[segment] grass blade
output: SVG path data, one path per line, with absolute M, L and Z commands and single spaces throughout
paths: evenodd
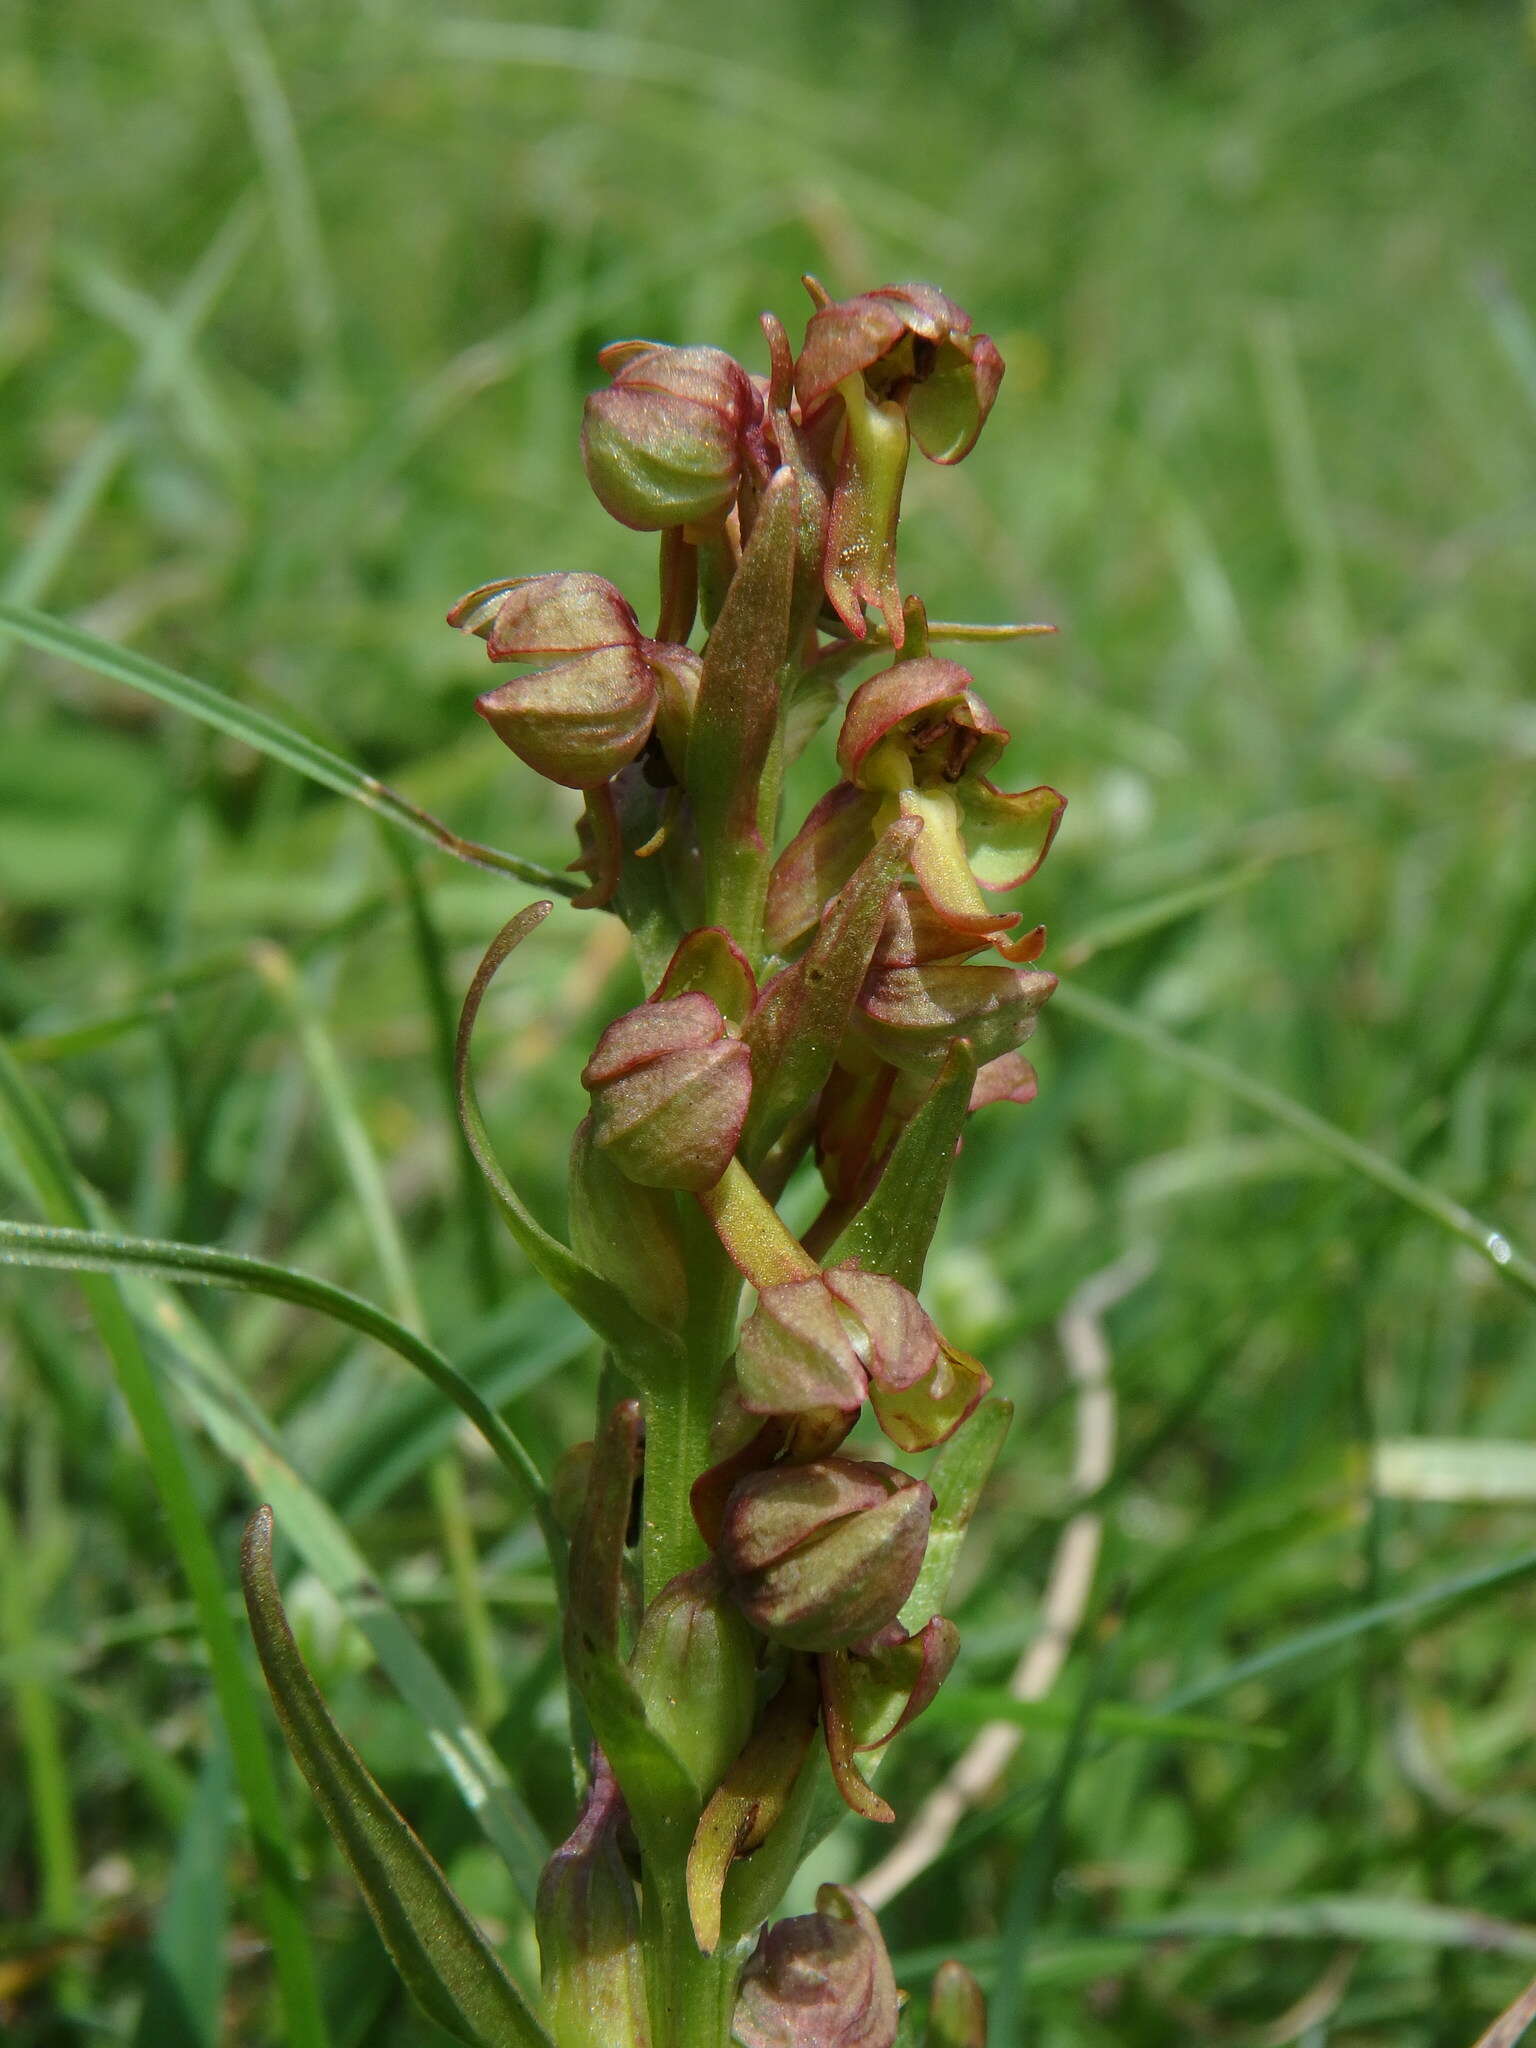
M 132 2048 L 219 2048 L 222 2004 L 227 1974 L 229 1907 L 226 1864 L 232 1778 L 227 1751 L 221 1742 L 210 1751 L 178 1842 L 169 1888 L 158 1919 L 148 1961 L 149 1982 L 132 2041 Z
M 376 1339 L 415 1367 L 469 1418 L 513 1480 L 538 1521 L 553 1561 L 563 1557 L 564 1540 L 552 1512 L 543 1479 L 526 1449 L 479 1393 L 438 1350 L 371 1303 L 315 1277 L 251 1256 L 166 1240 L 144 1239 L 85 1229 L 28 1224 L 0 1218 L 0 1263 L 85 1273 L 141 1272 L 180 1284 L 217 1285 L 279 1299 L 318 1312 Z
M 511 875 L 569 898 L 586 886 L 583 881 L 464 838 L 398 792 L 304 734 L 208 685 L 180 674 L 131 649 L 122 648 L 43 612 L 0 602 L 0 631 L 107 679 L 138 690 L 225 733 L 459 859 L 478 867 Z
M 1218 1087 L 1280 1123 L 1414 1209 L 1477 1251 L 1507 1283 L 1536 1299 L 1536 1262 L 1515 1248 L 1501 1232 L 1375 1150 L 1268 1084 L 1254 1079 L 1222 1059 L 1186 1043 L 1105 998 L 1064 980 L 1052 998 L 1052 1010 L 1082 1019 L 1130 1041 Z
M 226 1603 L 223 1567 L 205 1521 L 183 1444 L 118 1288 L 109 1279 L 86 1272 L 79 1277 L 84 1295 L 138 1434 L 165 1513 L 168 1535 L 197 1610 L 238 1782 L 260 1866 L 262 1906 L 278 1982 L 287 2048 L 325 2048 L 327 2037 L 283 1803 L 234 1620 Z M 71 1168 L 44 1113 L 5 1047 L 0 1043 L 0 1120 L 43 1209 L 74 1226 L 87 1216 Z

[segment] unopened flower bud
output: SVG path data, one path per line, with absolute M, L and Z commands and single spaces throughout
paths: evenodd
M 607 2048 L 648 2039 L 646 1995 L 636 1891 L 624 1862 L 619 1837 L 626 1818 L 622 1798 L 600 1753 L 584 1810 L 573 1833 L 548 1862 L 538 1885 L 536 1916 L 545 2004 L 560 2048 Z
M 751 1099 L 751 1059 L 746 1045 L 729 1033 L 717 1004 L 700 991 L 641 1005 L 623 1015 L 605 1030 L 581 1077 L 592 1097 L 593 1138 L 629 1178 L 647 1187 L 702 1191 L 717 1184 L 733 1156 Z
M 927 1484 L 881 1463 L 833 1457 L 754 1473 L 736 1485 L 726 1505 L 717 1558 L 748 1621 L 763 1634 L 789 1648 L 817 1653 L 841 1649 L 867 1638 L 897 1617 L 917 1579 L 927 1541 L 935 1498 Z
M 653 531 L 722 517 L 735 501 L 741 480 L 744 436 L 762 408 L 746 370 L 719 348 L 625 343 L 603 351 L 600 361 L 615 373 L 612 386 L 587 398 L 582 433 L 582 458 L 592 490 L 612 517 L 634 530 Z
M 851 1411 L 860 1407 L 871 1382 L 895 1389 L 914 1386 L 931 1370 L 939 1354 L 940 1338 L 914 1295 L 892 1277 L 840 1266 L 816 1276 L 760 1288 L 758 1308 L 742 1328 L 736 1371 L 744 1407 L 754 1413 L 789 1415 L 829 1408 Z
M 591 790 L 606 782 L 644 749 L 656 718 L 659 687 L 635 613 L 614 586 L 594 574 L 558 573 L 495 582 L 465 596 L 448 615 L 449 624 L 485 638 L 492 661 L 547 664 L 482 696 L 475 706 L 499 738 L 535 771 L 564 786 Z
M 899 2000 L 890 1961 L 874 1916 L 855 1892 L 830 1883 L 818 1889 L 815 1912 L 781 1921 L 764 1931 L 743 1973 L 734 2020 L 734 2038 L 746 2048 L 892 2048 L 899 2021 Z
M 668 1743 L 689 1774 L 703 1802 L 714 1791 L 752 1732 L 756 1705 L 754 1641 L 740 1613 L 727 1596 L 716 1567 L 709 1564 L 674 1578 L 647 1607 L 630 1662 L 630 1673 L 645 1706 L 647 1720 Z
M 924 2048 L 987 2048 L 988 2027 L 985 2000 L 977 1979 L 965 1965 L 954 1959 L 941 1964 L 934 1978 Z

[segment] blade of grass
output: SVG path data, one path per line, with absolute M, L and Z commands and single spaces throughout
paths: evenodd
M 477 1163 L 458 1118 L 455 1067 L 457 1007 L 450 987 L 443 938 L 419 870 L 418 850 L 396 835 L 381 831 L 381 836 L 400 875 L 414 951 L 432 1033 L 433 1051 L 449 1127 L 453 1133 L 461 1218 L 465 1232 L 470 1278 L 481 1307 L 489 1309 L 497 1302 L 500 1286 L 490 1206 L 486 1201 Z
M 210 686 L 180 674 L 134 651 L 114 645 L 52 616 L 20 605 L 0 602 L 0 631 L 53 656 L 68 660 L 104 678 L 138 690 L 225 733 L 463 861 L 496 872 L 502 872 L 569 898 L 586 886 L 583 881 L 464 838 L 393 789 L 300 732 Z
M 1500 1231 L 1399 1166 L 1396 1162 L 1345 1132 L 1290 1097 L 1215 1056 L 1186 1043 L 1104 997 L 1064 980 L 1052 998 L 1052 1010 L 1082 1019 L 1129 1041 L 1214 1085 L 1280 1123 L 1414 1209 L 1477 1251 L 1507 1283 L 1536 1299 L 1536 1264 Z
M 1476 1440 L 1409 1437 L 1378 1440 L 1371 1456 L 1371 1491 L 1386 1499 L 1456 1503 L 1528 1503 L 1536 1501 L 1536 1445 L 1518 1441 Z
M 166 1516 L 167 1531 L 198 1613 L 237 1779 L 260 1866 L 263 1916 L 270 1939 L 288 2048 L 325 2048 L 327 2035 L 280 1790 L 234 1620 L 226 1603 L 223 1567 L 206 1524 L 180 1436 L 118 1287 L 108 1278 L 81 1272 L 79 1283 L 140 1439 Z M 5 1047 L 0 1044 L 0 1118 L 43 1209 L 68 1229 L 87 1221 L 70 1166 L 44 1113 Z
M 35 1859 L 38 1909 L 49 1928 L 62 1935 L 76 1932 L 81 1920 L 80 1866 L 68 1764 L 53 1695 L 45 1682 L 28 1667 L 36 1646 L 32 1590 L 25 1544 L 4 1490 L 0 1490 L 0 1648 L 20 1665 L 10 1682 L 16 1742 L 21 1754 L 26 1809 Z
M 169 1887 L 158 1918 L 147 1961 L 149 1981 L 132 2039 L 132 2048 L 219 2048 L 228 1951 L 229 1897 L 226 1873 L 231 1776 L 227 1750 L 221 1741 L 209 1751 L 178 1841 Z
M 311 350 L 323 356 L 334 347 L 337 325 L 330 264 L 324 246 L 319 217 L 298 133 L 277 65 L 254 8 L 245 0 L 209 0 L 209 11 L 226 52 L 270 194 L 280 246 L 290 278 L 300 330 Z
M 543 1479 L 525 1447 L 479 1393 L 440 1352 L 371 1303 L 312 1276 L 254 1257 L 171 1241 L 145 1239 L 71 1227 L 33 1225 L 0 1218 L 0 1263 L 106 1275 L 134 1271 L 179 1284 L 217 1285 L 276 1298 L 316 1311 L 376 1339 L 415 1367 L 466 1414 L 513 1480 L 540 1526 L 554 1562 L 563 1556 L 564 1540 L 552 1512 Z
M 1536 1928 L 1486 1915 L 1406 1898 L 1342 1895 L 1218 1907 L 1196 1907 L 1146 1919 L 1105 1925 L 1101 1935 L 1042 1945 L 1030 1960 L 1040 1968 L 1069 1953 L 1107 1952 L 1123 1944 L 1151 1945 L 1173 1941 L 1305 1942 L 1343 1940 L 1469 1950 L 1518 1957 L 1536 1957 Z M 1004 1956 L 1003 1942 L 990 1939 L 903 1952 L 892 1959 L 903 1981 L 920 1980 L 948 1956 L 964 1962 L 986 1980 Z
M 1085 1674 L 1076 1706 L 1045 1794 L 1043 1809 L 1018 1863 L 1004 1909 L 1000 1947 L 1001 1966 L 990 2008 L 990 2038 L 1001 2048 L 1020 2048 L 1029 2033 L 1025 1971 L 1058 1858 L 1068 1795 L 1086 1753 L 1094 1711 L 1107 1676 L 1108 1643 L 1101 1643 Z
M 208 320 L 249 246 L 255 221 L 249 198 L 243 198 L 229 214 L 188 276 L 143 353 L 123 408 L 98 431 L 72 464 L 44 514 L 0 581 L 0 599 L 9 604 L 31 606 L 44 597 L 69 557 L 133 441 L 141 416 L 176 380 L 193 341 Z
M 309 1074 L 367 1232 L 388 1298 L 400 1323 L 424 1339 L 428 1331 L 408 1255 L 385 1184 L 383 1170 L 320 1009 L 288 954 L 265 942 L 253 949 L 258 972 L 277 996 L 294 1027 Z M 432 1462 L 428 1476 L 458 1608 L 480 1726 L 492 1725 L 500 1713 L 502 1694 L 497 1674 L 494 1633 L 480 1587 L 472 1524 L 456 1450 L 450 1443 Z
M 1153 1704 L 1158 1712 L 1178 1713 L 1251 1680 L 1264 1678 L 1321 1652 L 1348 1643 L 1362 1633 L 1433 1614 L 1434 1610 L 1493 1591 L 1536 1573 L 1536 1550 L 1529 1550 L 1491 1566 L 1484 1566 L 1437 1581 L 1423 1588 L 1372 1604 L 1303 1631 L 1281 1643 L 1225 1665 L 1213 1674 L 1175 1689 Z
M 548 1846 L 512 1788 L 504 1768 L 477 1733 L 447 1683 L 380 1589 L 377 1578 L 335 1514 L 291 1465 L 269 1423 L 253 1403 L 208 1334 L 171 1289 L 140 1273 L 122 1280 L 122 1302 L 165 1351 L 176 1384 L 219 1449 L 247 1475 L 254 1496 L 272 1501 L 283 1516 L 285 1532 L 307 1563 L 356 1624 L 450 1774 L 465 1802 L 530 1903 Z M 86 1198 L 55 1145 L 58 1168 L 68 1177 L 75 1213 L 86 1213 Z M 54 1144 L 39 1105 L 30 1104 L 40 1139 Z M 10 1102 L 3 1049 L 0 1045 L 0 1108 Z M 225 1603 L 232 1629 L 237 1608 Z
M 1104 1700 L 1093 1709 L 1093 1725 L 1097 1732 L 1171 1742 L 1222 1743 L 1265 1750 L 1284 1748 L 1287 1738 L 1281 1729 L 1249 1726 L 1217 1718 L 1173 1714 Z M 1072 1726 L 1075 1710 L 1058 1700 L 1018 1700 L 1001 1685 L 956 1691 L 947 1686 L 924 1712 L 928 1726 L 976 1727 L 995 1721 L 1007 1721 L 1025 1728 L 1059 1729 Z

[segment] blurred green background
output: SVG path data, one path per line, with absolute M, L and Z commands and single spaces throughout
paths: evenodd
M 1536 541 L 1536 43 L 1514 4 L 1207 0 L 790 0 L 734 13 L 691 0 L 434 9 L 400 0 L 12 0 L 0 28 L 0 598 L 52 610 L 320 736 L 472 835 L 563 866 L 572 815 L 469 715 L 483 666 L 440 622 L 453 596 L 492 575 L 591 567 L 650 604 L 652 547 L 606 522 L 581 481 L 575 434 L 597 347 L 618 334 L 723 343 L 760 368 L 759 309 L 799 326 L 803 268 L 844 292 L 913 275 L 942 283 L 1000 342 L 1010 375 L 975 456 L 910 479 L 903 571 L 937 616 L 1057 620 L 1058 641 L 976 650 L 977 683 L 1016 733 L 1005 770 L 1070 792 L 1068 821 L 1032 897 L 1071 995 L 1038 1034 L 1039 1102 L 977 1120 L 926 1290 L 950 1335 L 983 1353 L 1020 1415 L 961 1571 L 962 1664 L 883 1782 L 905 1819 L 955 1760 L 1027 1642 L 1071 1496 L 1076 1409 L 1059 1320 L 1082 1282 L 1115 1263 L 1129 1290 L 1107 1317 L 1118 1445 L 1092 1602 L 1062 1676 L 986 1807 L 884 1914 L 906 1983 L 958 1944 L 997 1989 L 1000 2043 L 1467 2044 L 1536 1967 L 1536 1505 L 1532 1304 L 1485 1257 L 1229 1085 L 1267 1084 L 1527 1244 L 1536 1236 L 1532 543 Z M 521 892 L 421 849 L 402 865 L 369 818 L 239 745 L 75 665 L 0 641 L 0 1024 L 82 1179 L 124 1229 L 262 1253 L 420 1315 L 547 1460 L 587 1429 L 593 1370 L 574 1329 L 462 1181 L 437 1062 L 442 1005 Z M 0 2009 L 15 2043 L 263 2044 L 283 2039 L 198 1624 L 106 1354 L 71 1280 L 10 1274 L 3 1294 L 0 1571 Z M 318 1317 L 257 1297 L 132 1298 L 232 1597 L 238 1530 L 280 1450 L 340 1519 L 551 1829 L 569 1818 L 548 1593 L 527 1521 L 400 1361 Z M 555 1224 L 583 1051 L 632 990 L 611 920 L 561 909 L 504 979 L 485 1021 L 480 1086 L 503 1156 Z M 307 1561 L 289 1553 L 284 1578 L 343 1723 L 526 1973 L 527 1918 L 421 1727 Z M 285 1760 L 282 1804 L 311 1884 L 304 1908 L 337 2048 L 435 2040 L 409 2012 Z M 888 1846 L 851 1821 L 811 1875 L 853 1875 Z M 0 1145 L 7 1214 L 39 1215 L 24 1159 Z M 375 1163 L 408 1248 L 406 1271 L 363 1198 Z M 1159 1718 L 1069 1727 L 1086 1692 Z M 799 800 L 831 779 L 826 750 L 805 764 Z

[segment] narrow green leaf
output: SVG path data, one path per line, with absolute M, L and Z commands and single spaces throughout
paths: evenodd
M 210 1748 L 180 1834 L 166 1898 L 160 1912 L 148 1956 L 148 1982 L 131 2048 L 218 2048 L 222 2030 L 222 2005 L 227 1977 L 229 1902 L 226 1869 L 232 1786 L 228 1751 L 221 1741 Z
M 941 1448 L 926 1476 L 936 1498 L 929 1539 L 919 1577 L 900 1617 L 903 1627 L 912 1633 L 943 1608 L 964 1535 L 1011 1424 L 1013 1408 L 1008 1400 L 993 1396 L 982 1403 L 967 1423 Z
M 141 691 L 224 732 L 459 859 L 568 896 L 578 894 L 584 883 L 505 852 L 465 839 L 402 795 L 334 752 L 264 712 L 238 702 L 212 686 L 184 676 L 132 650 L 118 647 L 63 621 L 23 606 L 0 602 L 0 630 L 44 652 L 70 661 L 107 679 Z
M 910 1288 L 918 1287 L 947 1188 L 977 1069 L 973 1053 L 966 1040 L 956 1040 L 919 1110 L 899 1135 L 872 1195 L 841 1233 L 826 1260 L 829 1264 L 852 1257 L 871 1270 L 889 1274 Z
M 118 1287 L 87 1273 L 80 1285 L 138 1436 L 165 1515 L 168 1535 L 197 1612 L 260 1871 L 263 1920 L 271 1942 L 287 2048 L 325 2048 L 327 2038 L 283 1803 L 235 1623 L 226 1603 L 225 1571 L 207 1527 L 186 1450 Z M 74 1225 L 88 1215 L 73 1169 L 46 1112 L 4 1044 L 0 1042 L 0 1120 L 28 1184 L 44 1211 Z
M 1093 1711 L 1094 1732 L 1172 1742 L 1217 1743 L 1264 1750 L 1284 1748 L 1286 1736 L 1279 1730 L 1210 1717 L 1172 1714 L 1111 1702 L 1101 1702 Z M 1057 1700 L 1019 1701 L 1003 1687 L 973 1687 L 962 1689 L 947 1685 L 925 1712 L 929 1724 L 977 1727 L 1004 1721 L 1019 1727 L 1059 1729 L 1070 1725 L 1074 1709 Z
M 535 2048 L 547 2038 L 489 1946 L 449 1886 L 439 1867 L 342 1736 L 299 1655 L 278 1592 L 271 1559 L 272 1515 L 264 1506 L 250 1519 L 242 1551 L 242 1578 L 254 1638 L 286 1742 L 362 1892 L 366 1904 L 404 1983 L 429 2017 L 471 2048 Z
M 676 1362 L 676 1342 L 635 1312 L 620 1291 L 577 1258 L 570 1248 L 542 1227 L 512 1187 L 493 1151 L 474 1089 L 470 1058 L 474 1028 L 484 996 L 500 966 L 549 913 L 550 903 L 533 903 L 507 922 L 483 956 L 464 1001 L 456 1041 L 455 1070 L 460 1116 L 467 1139 L 504 1220 L 538 1273 L 641 1377 L 647 1369 Z
M 442 1674 L 382 1592 L 376 1575 L 327 1501 L 295 1471 L 271 1425 L 249 1396 L 235 1371 L 176 1291 L 143 1272 L 129 1271 L 118 1282 L 123 1302 L 215 1444 L 244 1474 L 254 1495 L 276 1502 L 287 1533 L 311 1570 L 352 1619 L 442 1763 L 475 1821 L 506 1864 L 521 1895 L 531 1905 L 548 1844 L 512 1787 L 504 1767 L 477 1732 Z M 71 1191 L 69 1213 L 111 1224 L 103 1204 L 74 1178 L 35 1097 L 24 1087 L 14 1095 L 7 1080 L 21 1081 L 6 1065 L 0 1046 L 0 1107 L 13 1112 L 8 1124 L 42 1185 Z M 487 1384 L 487 1397 L 496 1403 L 496 1384 Z M 97 1289 L 106 1283 L 86 1280 L 82 1286 Z M 252 1730 L 261 1733 L 252 1703 Z M 242 1774 L 242 1796 L 250 1795 Z
M 111 1233 L 21 1223 L 0 1218 L 0 1264 L 101 1274 L 135 1270 L 181 1284 L 217 1285 L 287 1301 L 314 1310 L 376 1339 L 415 1367 L 470 1419 L 512 1479 L 538 1522 L 554 1558 L 563 1556 L 564 1540 L 550 1508 L 547 1490 L 529 1453 L 480 1393 L 431 1345 L 371 1303 L 316 1277 L 245 1255 L 167 1240 L 140 1239 Z
M 1075 982 L 1062 981 L 1052 1000 L 1053 1011 L 1079 1017 L 1130 1041 L 1218 1087 L 1290 1129 L 1414 1209 L 1477 1251 L 1509 1285 L 1536 1298 L 1536 1264 L 1500 1231 L 1370 1147 L 1286 1095 L 1211 1054 L 1186 1043 Z
M 1079 1955 L 1088 1965 L 1097 1954 L 1101 1972 L 1116 1952 L 1173 1941 L 1365 1942 L 1499 1954 L 1520 1958 L 1536 1957 L 1536 1929 L 1481 1913 L 1440 1906 L 1409 1898 L 1357 1894 L 1193 1907 L 1139 1920 L 1108 1924 L 1093 1938 L 1040 1942 L 1023 1974 L 1032 1977 Z M 920 1980 L 949 1956 L 963 1960 L 985 1978 L 996 1969 L 1003 1946 L 996 1938 L 900 1952 L 892 1961 L 902 1981 Z
M 510 1782 L 504 1766 L 476 1730 L 449 1683 L 381 1589 L 377 1575 L 331 1506 L 295 1469 L 274 1432 L 206 1331 L 173 1290 L 141 1275 L 123 1282 L 130 1309 L 156 1342 L 179 1389 L 213 1442 L 244 1474 L 254 1495 L 274 1503 L 289 1541 L 363 1635 L 383 1671 L 436 1754 L 474 1820 L 505 1863 L 522 1897 L 531 1905 L 548 1844 Z
M 87 524 L 141 430 L 145 410 L 163 398 L 184 373 L 195 342 L 248 251 L 257 220 L 249 192 L 237 201 L 163 313 L 156 307 L 157 325 L 145 346 L 125 401 L 82 449 L 0 580 L 0 597 L 8 603 L 31 605 L 43 597 L 70 559 Z

